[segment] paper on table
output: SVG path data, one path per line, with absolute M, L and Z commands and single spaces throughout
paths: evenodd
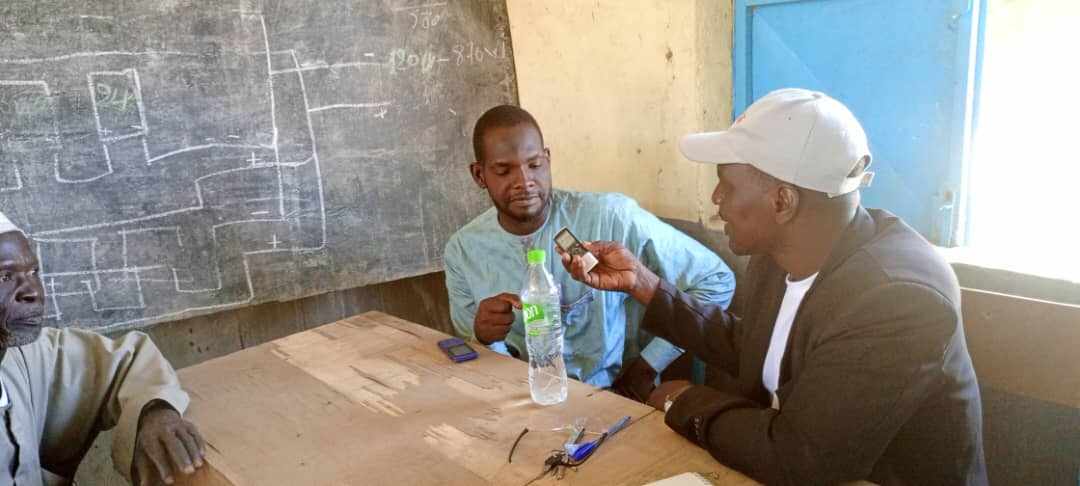
M 643 486 L 714 486 L 711 482 L 704 477 L 697 473 L 687 472 L 655 482 L 649 483 Z

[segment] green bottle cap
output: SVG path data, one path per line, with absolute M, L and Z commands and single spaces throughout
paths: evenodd
M 546 258 L 546 254 L 545 250 L 541 249 L 530 249 L 527 253 L 527 261 L 529 265 L 536 264 L 543 264 Z

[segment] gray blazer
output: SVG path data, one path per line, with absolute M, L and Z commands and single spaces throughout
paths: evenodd
M 732 313 L 696 300 L 663 282 L 645 313 L 644 328 L 693 353 L 730 376 L 719 389 L 696 385 L 679 396 L 665 417 L 670 427 L 711 452 L 718 460 L 768 484 L 826 484 L 865 479 L 884 485 L 987 484 L 982 444 L 980 394 L 962 328 L 959 286 L 950 266 L 910 227 L 886 211 L 859 209 L 798 309 L 780 371 L 779 410 L 770 408 L 770 397 L 762 383 L 762 370 L 774 323 L 785 289 L 785 272 L 767 257 L 753 257 L 744 280 L 740 281 Z

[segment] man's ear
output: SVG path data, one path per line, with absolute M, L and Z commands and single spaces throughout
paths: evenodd
M 470 164 L 470 173 L 475 183 L 482 189 L 486 189 L 487 187 L 486 183 L 483 177 L 483 163 L 477 161 Z
M 778 224 L 785 224 L 793 220 L 797 214 L 801 200 L 799 191 L 795 187 L 785 184 L 779 184 L 776 189 L 776 193 L 773 198 L 773 205 L 775 220 Z

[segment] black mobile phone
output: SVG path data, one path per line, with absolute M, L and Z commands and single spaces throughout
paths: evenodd
M 586 272 L 591 271 L 596 265 L 598 261 L 592 253 L 587 250 L 581 242 L 569 229 L 564 227 L 556 235 L 554 239 L 555 243 L 564 251 L 571 255 L 571 257 L 576 257 L 580 258 L 585 262 Z
M 443 340 L 438 343 L 440 349 L 444 351 L 450 359 L 456 363 L 472 360 L 478 358 L 478 353 L 470 347 L 460 338 L 451 338 Z

